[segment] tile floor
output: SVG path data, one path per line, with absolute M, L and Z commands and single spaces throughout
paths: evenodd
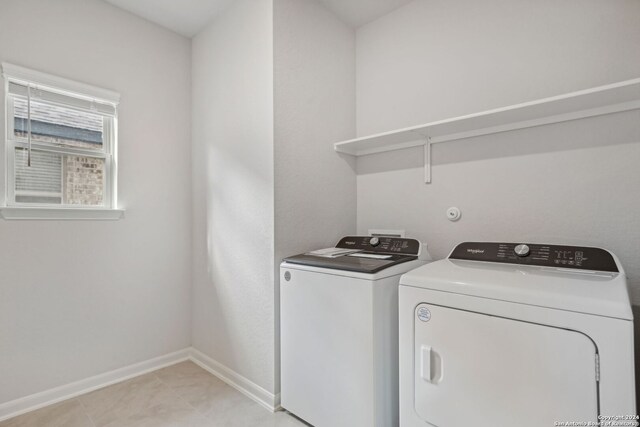
M 303 427 L 308 426 L 284 412 L 271 413 L 236 390 L 191 362 L 184 362 L 47 407 L 0 423 L 0 427 Z

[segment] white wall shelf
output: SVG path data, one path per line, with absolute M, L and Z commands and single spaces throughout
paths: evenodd
M 335 151 L 355 156 L 360 156 L 424 145 L 425 167 L 425 182 L 431 182 L 431 160 L 430 149 L 432 144 L 533 127 L 632 110 L 640 109 L 640 78 L 621 82 L 542 99 L 420 125 L 335 143 L 334 147 Z

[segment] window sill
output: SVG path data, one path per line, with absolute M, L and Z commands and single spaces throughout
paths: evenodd
M 0 207 L 0 216 L 6 220 L 119 220 L 123 218 L 125 210 L 121 209 L 63 208 L 18 207 Z

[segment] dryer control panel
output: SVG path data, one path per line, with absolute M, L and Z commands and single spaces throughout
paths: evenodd
M 449 256 L 450 259 L 456 259 L 540 266 L 611 272 L 620 272 L 612 255 L 606 250 L 599 248 L 558 245 L 525 243 L 466 242 L 458 245 Z

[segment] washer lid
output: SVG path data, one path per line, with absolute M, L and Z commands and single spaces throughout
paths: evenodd
M 447 259 L 431 263 L 404 274 L 399 281 L 401 285 L 416 287 L 517 303 L 629 320 L 633 319 L 627 288 L 626 278 L 623 272 L 619 273 L 564 269 L 560 268 L 451 259 Z
M 377 254 L 370 252 L 358 252 L 333 258 L 329 258 L 307 254 L 302 254 L 290 257 L 284 259 L 284 262 L 332 269 L 372 274 L 402 263 L 417 260 L 417 256 L 407 256 L 391 254 Z
M 346 271 L 373 274 L 400 264 L 422 259 L 423 252 L 422 245 L 419 241 L 414 239 L 379 236 L 345 236 L 332 248 L 322 249 L 288 257 L 282 260 L 287 263 Z

